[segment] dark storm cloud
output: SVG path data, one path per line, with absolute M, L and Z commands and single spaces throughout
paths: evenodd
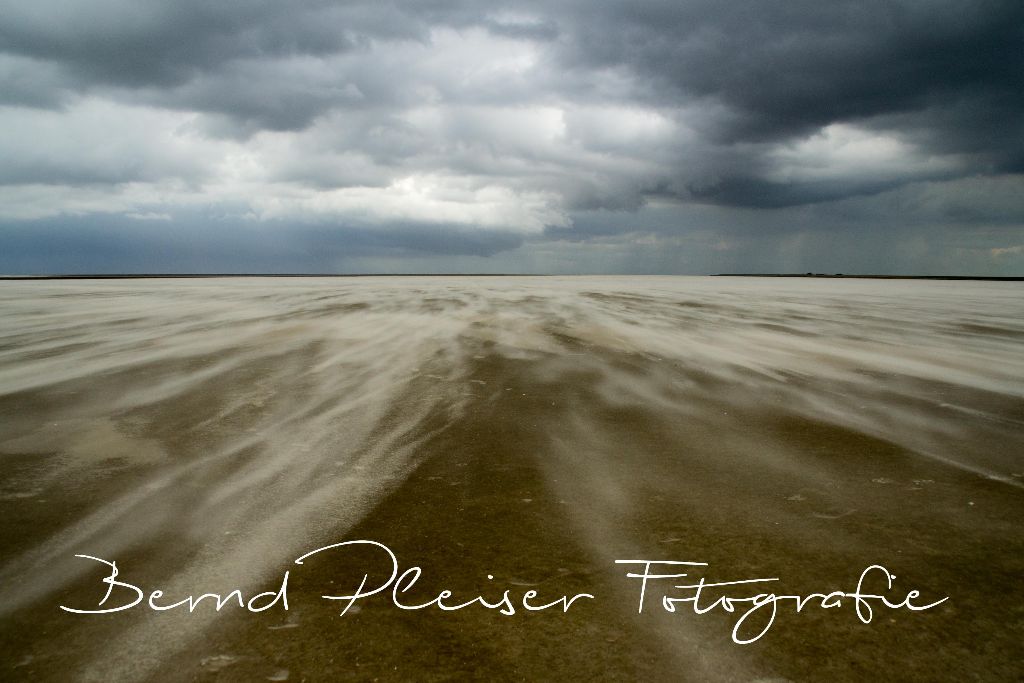
M 0 232 L 0 273 L 165 273 L 188 272 L 250 273 L 367 272 L 366 263 L 384 259 L 401 261 L 411 256 L 486 257 L 521 246 L 523 237 L 512 233 L 467 231 L 463 229 L 405 224 L 386 231 L 341 225 L 249 224 L 190 213 L 171 221 L 133 219 L 129 217 L 89 216 L 35 221 L 31 226 L 5 226 Z
M 100 0 L 88 3 L 62 2 L 6 2 L 0 32 L 0 47 L 11 53 L 61 63 L 80 78 L 80 85 L 176 86 L 233 60 L 258 57 L 265 58 L 294 54 L 327 55 L 355 49 L 371 37 L 423 37 L 423 26 L 410 21 L 406 14 L 389 8 L 387 4 L 341 7 L 329 2 L 288 3 L 269 0 L 246 2 L 208 2 L 197 0 L 166 2 L 155 0 Z
M 905 132 L 934 152 L 971 155 L 970 172 L 1019 171 L 1024 144 L 1024 4 L 1014 0 L 983 0 L 976 2 L 803 2 L 794 0 L 753 2 L 640 2 L 577 5 L 578 19 L 559 55 L 566 64 L 583 71 L 624 65 L 647 86 L 647 97 L 664 104 L 702 98 L 724 105 L 724 112 L 701 131 L 722 145 L 786 140 L 840 121 Z M 815 186 L 777 186 L 742 175 L 750 160 L 744 159 L 715 186 L 693 191 L 699 197 L 729 203 L 774 205 L 817 201 L 843 193 L 841 188 L 825 191 Z M 855 193 L 866 189 L 860 185 L 850 188 Z
M 275 129 L 300 128 L 331 107 L 357 105 L 356 99 L 397 102 L 401 97 L 371 75 L 363 80 L 360 97 L 308 69 L 290 68 L 287 59 L 304 56 L 322 58 L 380 49 L 386 57 L 389 41 L 429 41 L 431 26 L 480 26 L 495 34 L 549 45 L 545 67 L 569 69 L 584 83 L 599 69 L 626 68 L 650 100 L 669 107 L 706 99 L 726 108 L 700 132 L 721 143 L 787 139 L 841 121 L 871 122 L 877 118 L 916 111 L 920 119 L 880 122 L 939 133 L 933 142 L 949 151 L 983 154 L 993 170 L 1019 167 L 1021 143 L 978 134 L 1009 123 L 1016 133 L 1024 99 L 1024 5 L 1016 0 L 823 2 L 800 0 L 744 2 L 660 1 L 469 4 L 454 2 L 365 3 L 301 2 L 174 2 L 103 0 L 93 3 L 7 2 L 0 25 L 0 51 L 37 62 L 21 66 L 52 82 L 55 65 L 75 78 L 73 85 L 52 83 L 52 89 L 112 86 L 141 90 L 167 89 L 158 102 L 233 115 Z M 572 91 L 573 84 L 547 80 L 537 73 L 538 88 Z M 55 103 L 56 93 L 24 93 L 23 102 Z M 499 9 L 530 15 L 529 19 L 494 18 Z M 562 92 L 511 93 L 518 100 Z
M 686 2 L 639 2 L 580 5 L 576 29 L 562 52 L 567 62 L 584 67 L 627 65 L 639 76 L 647 78 L 660 97 L 710 97 L 727 104 L 736 116 L 719 132 L 726 140 L 783 138 L 835 122 L 956 103 L 965 98 L 975 99 L 986 110 L 998 99 L 1019 109 L 1024 101 L 1024 5 L 1014 0 L 973 0 L 969 2 L 896 2 L 892 1 L 822 2 L 795 0 L 721 3 L 702 0 Z
M 960 215 L 966 223 L 1021 225 L 1019 205 L 1006 199 L 1024 191 L 1024 4 L 1017 0 L 742 0 L 657 0 L 465 2 L 450 0 L 375 2 L 155 0 L 36 1 L 0 0 L 0 223 L 62 216 L 167 214 L 164 230 L 186 230 L 199 206 L 280 228 L 288 221 L 308 227 L 290 234 L 302 244 L 338 238 L 373 252 L 486 257 L 564 235 L 576 217 L 608 213 L 597 233 L 582 219 L 575 235 L 600 240 L 613 231 L 663 234 L 677 228 L 636 224 L 651 219 L 650 203 L 687 206 L 691 217 L 710 204 L 736 212 L 702 214 L 712 228 L 728 233 L 747 209 L 763 209 L 762 229 L 781 235 L 786 223 L 765 218 L 788 207 L 842 210 L 843 202 L 874 203 L 861 220 L 925 217 L 947 227 L 961 219 L 935 214 L 941 199 L 913 188 L 937 187 L 975 208 Z M 984 210 L 970 199 L 979 178 L 994 178 Z M 892 196 L 918 198 L 912 207 L 893 202 Z M 68 230 L 87 229 L 78 217 L 67 221 Z M 268 229 L 265 242 L 287 251 Z

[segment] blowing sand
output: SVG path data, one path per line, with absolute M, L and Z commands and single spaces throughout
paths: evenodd
M 0 282 L 0 677 L 13 680 L 440 680 L 458 676 L 498 680 L 1019 680 L 1024 672 L 1024 293 L 1018 283 L 683 278 L 435 278 L 149 280 Z M 752 645 L 735 645 L 729 635 L 734 617 L 637 611 L 636 588 L 613 561 L 627 557 L 704 561 L 715 578 L 780 577 L 777 593 L 849 588 L 866 565 L 885 564 L 902 586 L 950 600 L 927 612 L 886 611 L 864 626 L 851 609 L 781 612 L 770 633 Z M 375 539 L 424 572 L 408 599 L 533 589 L 550 598 L 586 592 L 596 596 L 569 609 L 503 616 L 485 609 L 402 611 L 379 595 L 343 616 L 320 595 L 357 580 L 373 566 L 325 557 L 298 570 L 291 562 L 310 549 L 348 539 Z M 57 605 L 97 606 L 107 571 L 76 552 L 116 560 L 123 579 L 173 595 L 271 587 L 291 567 L 290 611 L 134 610 L 108 615 L 70 615 Z

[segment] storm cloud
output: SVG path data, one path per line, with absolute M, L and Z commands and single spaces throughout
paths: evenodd
M 871 268 L 1020 273 L 1024 259 L 1024 6 L 1018 0 L 673 2 L 214 2 L 0 1 L 0 271 L 166 270 L 311 270 L 638 271 L 705 272 L 717 269 L 810 269 L 822 262 Z M 848 244 L 850 259 L 826 259 L 812 250 L 792 259 L 793 245 L 828 242 Z M 45 258 L 59 237 L 93 255 L 76 265 L 73 257 Z M 916 255 L 898 263 L 878 258 L 901 249 Z

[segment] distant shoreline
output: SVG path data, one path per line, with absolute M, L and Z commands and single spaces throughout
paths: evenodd
M 957 280 L 980 281 L 1024 281 L 1024 276 L 965 276 L 943 275 L 896 275 L 874 274 L 833 274 L 813 273 L 797 274 L 799 273 L 785 274 L 757 273 L 720 273 L 714 277 L 763 277 L 786 278 L 815 278 L 838 279 L 895 279 L 918 280 Z
M 63 280 L 167 279 L 259 278 L 347 278 L 370 277 L 591 277 L 603 274 L 533 274 L 511 273 L 361 273 L 349 274 L 327 273 L 240 273 L 188 274 L 154 273 L 150 274 L 56 274 L 34 275 L 0 275 L 0 281 Z M 993 281 L 1024 281 L 1024 276 L 979 276 L 855 274 L 790 273 L 721 273 L 712 275 L 684 277 L 754 277 L 779 278 L 873 279 L 914 280 Z M 654 277 L 672 277 L 666 274 Z M 632 274 L 606 274 L 628 276 Z

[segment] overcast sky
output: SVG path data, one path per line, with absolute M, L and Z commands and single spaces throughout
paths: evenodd
M 519 272 L 600 273 L 829 272 L 1024 275 L 1024 3 L 1019 0 L 828 1 L 816 0 L 604 0 L 549 2 L 207 0 L 0 0 L 0 272 Z

